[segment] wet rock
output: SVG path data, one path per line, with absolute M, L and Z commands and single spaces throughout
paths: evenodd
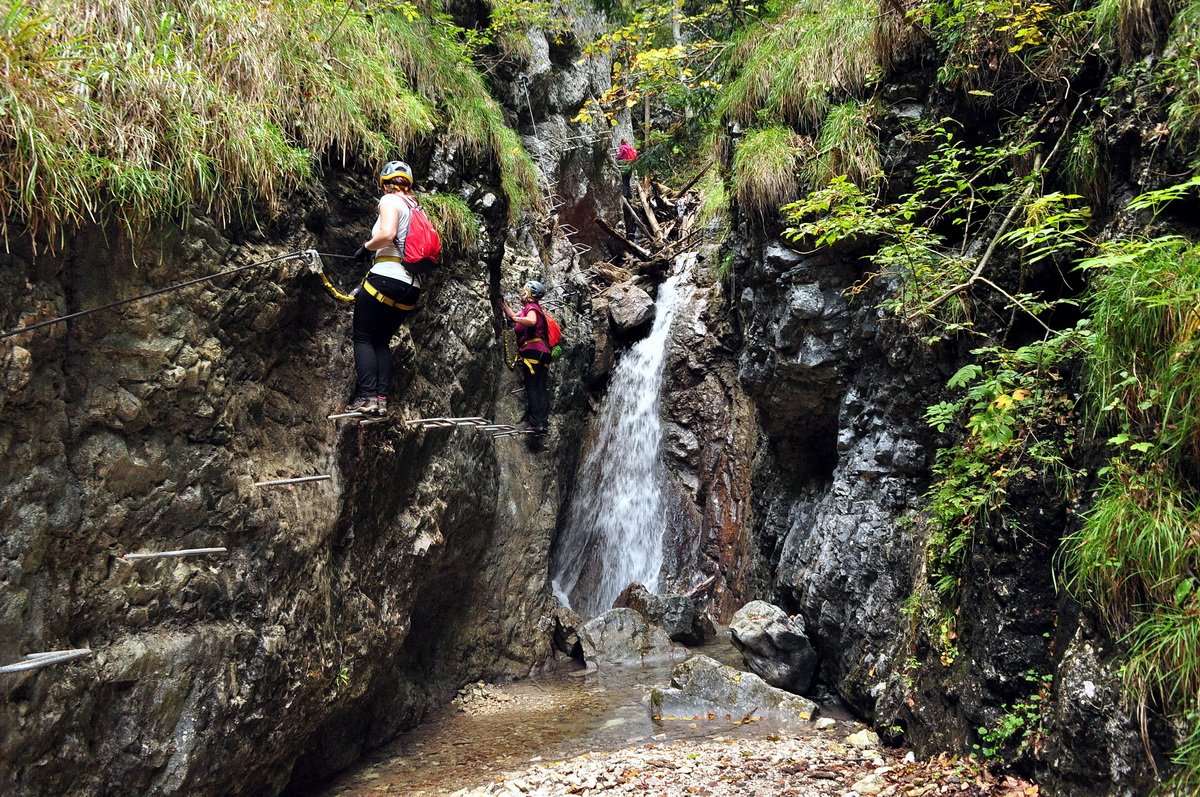
M 787 294 L 782 317 L 776 330 L 775 345 L 777 349 L 793 351 L 799 347 L 804 335 L 808 320 L 819 318 L 825 307 L 825 299 L 820 285 L 816 284 L 796 285 Z
M 730 625 L 731 640 L 741 653 L 747 665 L 770 685 L 801 694 L 810 688 L 817 669 L 817 656 L 805 633 L 802 619 L 789 617 L 782 609 L 763 601 L 752 601 L 735 613 Z
M 627 608 L 611 609 L 589 621 L 580 628 L 578 632 L 584 658 L 589 668 L 628 664 L 639 664 L 682 659 L 687 655 L 685 650 L 673 644 L 663 629 L 649 625 L 639 613 Z
M 651 715 L 656 716 L 689 716 L 711 713 L 737 721 L 757 717 L 768 719 L 786 726 L 806 726 L 818 710 L 812 701 L 769 685 L 757 675 L 740 671 L 706 656 L 696 656 L 673 668 L 670 687 L 651 689 L 649 698 Z
M 666 631 L 671 640 L 687 645 L 699 645 L 715 636 L 715 625 L 707 616 L 697 611 L 694 600 L 685 596 L 658 596 L 651 593 L 641 584 L 632 583 L 619 595 L 614 603 L 614 608 L 630 608 L 642 615 L 649 623 Z
M 1145 771 L 1145 759 L 1139 729 L 1128 714 L 1120 709 L 1123 691 L 1113 654 L 1089 626 L 1087 620 L 1082 620 L 1064 649 L 1047 713 L 1044 763 L 1037 777 L 1063 793 L 1083 787 L 1090 796 L 1131 794 L 1128 784 L 1142 782 L 1145 792 L 1153 791 Z
M 573 658 L 582 659 L 583 654 L 578 631 L 583 622 L 579 615 L 569 608 L 556 603 L 551 615 L 552 623 L 552 642 L 554 649 Z
M 603 293 L 609 304 L 609 313 L 613 324 L 621 333 L 631 333 L 644 327 L 653 321 L 654 313 L 654 301 L 646 291 L 634 285 L 621 284 L 612 286 Z

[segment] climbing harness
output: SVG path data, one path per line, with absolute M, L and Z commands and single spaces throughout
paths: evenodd
M 408 311 L 415 309 L 415 305 L 407 305 L 396 301 L 388 297 L 372 286 L 369 282 L 364 279 L 362 286 L 369 295 L 380 302 L 388 306 L 398 309 Z
M 0 333 L 0 340 L 19 334 L 84 316 L 151 298 L 186 287 L 251 269 L 287 260 L 307 258 L 309 252 L 316 254 L 312 249 L 307 252 L 296 251 L 265 260 L 189 280 L 134 297 L 113 302 L 100 306 L 27 325 Z

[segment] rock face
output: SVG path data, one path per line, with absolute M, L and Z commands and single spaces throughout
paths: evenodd
M 767 718 L 786 727 L 805 725 L 817 714 L 817 706 L 807 699 L 771 686 L 755 674 L 742 672 L 706 656 L 695 656 L 673 668 L 670 687 L 651 689 L 649 699 L 651 716 L 693 716 L 710 712 L 735 721 L 752 716 Z
M 1075 520 L 1056 489 L 1039 478 L 1013 478 L 1006 486 L 1004 516 L 975 535 L 963 561 L 957 607 L 946 656 L 918 639 L 913 596 L 925 585 L 926 528 L 900 520 L 921 506 L 939 439 L 923 421 L 926 408 L 946 398 L 941 388 L 962 363 L 954 346 L 931 347 L 878 307 L 893 287 L 878 280 L 852 292 L 863 276 L 862 251 L 844 249 L 802 254 L 743 218 L 728 245 L 735 255 L 730 277 L 706 293 L 695 316 L 707 334 L 680 333 L 668 362 L 662 402 L 670 419 L 665 447 L 676 498 L 668 528 L 677 556 L 689 559 L 713 584 L 701 593 L 722 620 L 749 598 L 765 597 L 800 619 L 821 661 L 818 675 L 890 742 L 903 737 L 923 755 L 945 750 L 969 751 L 981 727 L 994 727 L 1010 708 L 1038 693 L 1045 708 L 1040 721 L 1060 734 L 1055 743 L 1024 753 L 1025 763 L 1065 793 L 1127 794 L 1143 788 L 1153 776 L 1150 757 L 1133 744 L 1129 711 L 1119 700 L 1102 634 L 1075 617 L 1080 611 L 1055 588 L 1054 555 Z M 899 162 L 886 166 L 896 180 L 911 167 Z
M 657 662 L 684 659 L 687 651 L 673 644 L 663 629 L 651 625 L 635 610 L 616 607 L 590 620 L 577 630 L 585 662 L 591 668 L 625 665 L 643 665 Z
M 802 695 L 810 689 L 817 670 L 817 656 L 804 632 L 802 620 L 789 617 L 781 608 L 762 601 L 753 601 L 734 613 L 729 629 L 731 640 L 741 653 L 747 666 L 770 685 Z
M 91 658 L 0 679 L 0 791 L 9 794 L 271 794 L 328 776 L 444 702 L 465 682 L 522 675 L 548 658 L 554 626 L 546 556 L 577 446 L 589 352 L 581 343 L 554 365 L 553 432 L 540 453 L 467 430 L 342 425 L 324 418 L 347 399 L 353 380 L 349 311 L 331 301 L 299 261 L 285 261 L 0 343 L 0 528 L 0 664 L 42 650 L 89 647 Z M 501 363 L 491 309 L 499 293 L 534 275 L 552 285 L 570 286 L 575 254 L 558 227 L 533 240 L 528 223 L 510 235 L 496 175 L 454 151 L 414 154 L 421 188 L 456 193 L 484 220 L 481 250 L 468 256 L 452 249 L 395 342 L 392 411 L 397 417 L 480 416 L 515 423 L 522 411 L 517 378 Z M 369 177 L 331 171 L 297 195 L 284 215 L 253 231 L 227 229 L 196 213 L 185 230 L 162 228 L 132 242 L 118 229 L 79 229 L 58 254 L 34 254 L 14 229 L 10 253 L 0 254 L 0 312 L 4 329 L 306 248 L 344 253 L 366 237 L 375 212 Z M 221 546 L 225 556 L 124 563 L 127 552 Z M 615 168 L 608 185 L 580 180 L 590 219 L 616 185 Z M 590 337 L 588 316 L 571 305 L 558 312 L 577 343 Z M 331 480 L 282 488 L 255 488 L 256 481 L 327 473 Z M 356 266 L 332 260 L 325 271 L 343 287 L 360 277 Z M 557 154 L 581 175 L 603 173 L 572 147 Z
M 715 626 L 707 616 L 697 611 L 694 601 L 689 597 L 675 595 L 662 597 L 652 594 L 643 585 L 634 583 L 627 588 L 617 597 L 614 608 L 630 608 L 637 612 L 651 624 L 665 630 L 671 640 L 687 645 L 700 645 L 715 636 Z

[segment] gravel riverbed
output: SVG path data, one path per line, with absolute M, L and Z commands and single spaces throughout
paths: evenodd
M 807 737 L 747 739 L 722 737 L 655 742 L 603 753 L 584 754 L 565 761 L 549 762 L 520 771 L 501 773 L 492 784 L 454 791 L 454 797 L 490 797 L 498 795 L 532 795 L 539 797 L 566 795 L 654 795 L 658 797 L 684 797 L 700 794 L 710 797 L 789 797 L 793 795 L 831 795 L 837 797 L 933 797 L 937 795 L 992 795 L 1007 797 L 1032 797 L 1038 794 L 1038 786 L 1013 777 L 992 775 L 980 763 L 944 757 L 919 763 L 900 750 L 862 750 L 838 738 L 818 733 Z

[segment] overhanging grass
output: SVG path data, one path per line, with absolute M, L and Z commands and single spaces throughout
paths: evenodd
M 421 201 L 432 223 L 445 241 L 454 245 L 457 250 L 464 254 L 474 254 L 478 245 L 480 230 L 480 221 L 461 198 L 449 194 L 435 193 L 422 196 Z
M 1194 0 L 1183 5 L 1174 20 L 1159 79 L 1160 86 L 1172 97 L 1168 110 L 1168 124 L 1173 142 L 1179 147 L 1188 147 L 1200 140 L 1200 0 Z
M 823 123 L 817 144 L 817 153 L 812 165 L 814 184 L 825 184 L 834 177 L 844 174 L 857 185 L 865 187 L 881 173 L 881 164 L 878 143 L 869 121 L 869 106 L 852 100 L 831 106 Z
M 735 191 L 739 202 L 746 211 L 762 214 L 775 213 L 781 205 L 795 197 L 798 190 L 797 159 L 801 152 L 802 138 L 789 128 L 777 125 L 751 131 L 737 144 L 733 164 Z
M 1193 485 L 1200 440 L 1200 248 L 1180 238 L 1166 237 L 1148 241 L 1112 241 L 1084 264 L 1092 273 L 1089 303 L 1096 335 L 1086 362 L 1095 406 L 1118 452 L 1100 474 L 1099 492 L 1080 529 L 1063 542 L 1067 585 L 1079 599 L 1091 599 L 1127 648 L 1126 684 L 1135 702 L 1169 713 L 1188 729 L 1172 757 L 1179 767 L 1172 780 L 1173 793 L 1196 793 L 1200 788 L 1200 554 L 1200 494 Z
M 285 2 L 231 3 L 220 0 L 148 0 L 126 3 L 44 0 L 36 6 L 17 0 L 0 15 L 0 209 L 5 221 L 21 218 L 32 234 L 57 235 L 65 223 L 114 216 L 129 220 L 178 214 L 197 204 L 225 219 L 258 206 L 270 207 L 309 176 L 322 155 L 376 161 L 405 156 L 444 121 L 456 143 L 481 161 L 498 163 L 510 207 L 526 207 L 537 192 L 529 156 L 511 150 L 500 110 L 444 28 L 426 19 L 409 20 L 399 12 L 374 9 L 370 18 L 354 5 Z
M 718 108 L 719 117 L 750 126 L 764 112 L 770 120 L 812 129 L 819 124 L 828 107 L 830 92 L 854 94 L 861 90 L 871 74 L 880 64 L 876 23 L 880 5 L 872 0 L 849 0 L 832 8 L 815 0 L 799 0 L 790 4 L 776 20 L 760 25 L 746 34 L 731 51 L 728 67 L 732 76 Z
M 702 199 L 698 213 L 698 221 L 700 225 L 707 227 L 715 223 L 728 225 L 729 201 L 725 184 L 715 168 L 710 168 L 697 182 L 695 188 Z
M 1167 455 L 1200 458 L 1200 249 L 1180 239 L 1161 239 L 1151 245 L 1138 242 L 1125 247 L 1112 245 L 1105 254 L 1088 262 L 1095 274 L 1090 302 L 1097 333 L 1089 370 L 1091 385 L 1100 407 L 1118 407 L 1137 433 L 1145 435 Z
M 1118 49 L 1123 62 L 1130 63 L 1158 38 L 1158 24 L 1154 0 L 1099 0 L 1095 7 L 1093 30 L 1100 44 L 1107 49 Z

